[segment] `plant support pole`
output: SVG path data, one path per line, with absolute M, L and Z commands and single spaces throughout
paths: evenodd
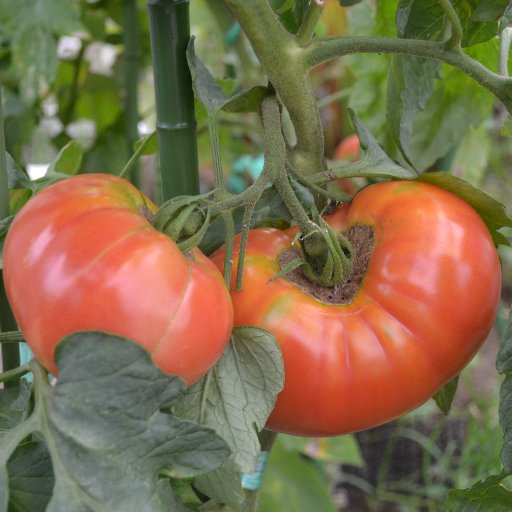
M 189 15 L 189 0 L 148 0 L 147 4 L 149 15 L 156 98 L 157 126 L 159 144 L 163 199 L 164 201 L 179 195 L 196 195 L 199 191 L 197 152 L 196 127 L 194 112 L 194 101 L 191 78 L 186 57 L 186 50 L 190 38 Z
M 7 166 L 5 140 L 1 87 L 0 88 L 0 219 L 8 217 L 10 213 L 9 202 L 9 193 L 7 171 Z M 13 331 L 17 330 L 17 324 L 14 317 L 6 296 L 2 272 L 0 272 L 0 327 L 1 331 Z M 10 343 L 8 344 L 2 344 L 2 366 L 4 372 L 16 368 L 20 364 L 19 343 Z M 19 381 L 11 381 L 4 384 L 7 386 L 17 386 Z
M 125 0 L 123 12 L 123 32 L 124 54 L 124 81 L 125 95 L 124 99 L 125 107 L 125 132 L 130 155 L 133 151 L 135 142 L 138 140 L 138 124 L 139 120 L 138 105 L 138 62 L 139 58 L 138 45 L 138 35 L 137 0 Z M 141 184 L 140 171 L 138 162 L 132 172 L 132 180 L 135 185 L 140 188 Z

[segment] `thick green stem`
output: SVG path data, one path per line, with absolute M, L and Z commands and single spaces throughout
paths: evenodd
M 129 153 L 133 151 L 134 144 L 138 139 L 138 124 L 139 120 L 138 105 L 138 65 L 139 55 L 138 48 L 139 44 L 138 35 L 139 35 L 138 26 L 137 0 L 124 0 L 123 17 L 124 68 L 124 86 L 125 90 L 124 105 L 124 110 L 125 132 Z M 137 161 L 132 172 L 132 181 L 137 186 L 141 185 L 140 181 L 139 166 Z
M 0 90 L 0 219 L 8 217 L 10 213 L 6 152 L 1 88 Z M 3 273 L 0 271 L 0 329 L 3 331 L 13 331 L 17 330 L 17 324 L 15 320 L 6 295 L 4 286 Z M 2 344 L 2 362 L 3 372 L 8 371 L 18 367 L 20 363 L 19 344 L 17 343 Z M 19 380 L 6 382 L 6 386 L 19 386 Z
M 304 174 L 311 174 L 325 169 L 324 156 L 324 143 L 322 127 L 314 93 L 310 80 L 303 50 L 299 45 L 295 37 L 284 29 L 267 0 L 255 0 L 244 2 L 226 0 L 249 40 L 269 79 L 283 104 L 288 111 L 296 133 L 297 143 L 290 156 L 293 165 Z
M 186 50 L 190 38 L 189 15 L 189 0 L 148 0 L 147 4 L 149 13 L 155 83 L 158 136 L 159 140 L 163 201 L 179 195 L 196 195 L 199 190 L 196 129 L 192 83 L 186 57 Z
M 319 64 L 340 56 L 357 53 L 403 54 L 435 59 L 449 64 L 463 72 L 490 91 L 503 101 L 509 111 L 512 111 L 512 79 L 498 75 L 487 68 L 479 62 L 459 50 L 448 50 L 445 43 L 432 41 L 375 37 L 353 36 L 355 37 L 317 38 L 305 49 L 308 65 L 312 68 Z

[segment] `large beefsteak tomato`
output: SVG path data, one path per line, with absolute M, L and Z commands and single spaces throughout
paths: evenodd
M 486 226 L 474 209 L 457 196 L 443 189 L 426 183 L 402 181 L 372 185 L 359 192 L 350 204 L 340 208 L 326 220 L 339 232 L 358 225 L 370 226 L 374 233 L 373 249 L 361 286 L 349 304 L 331 304 L 314 297 L 287 277 L 271 280 L 280 270 L 277 257 L 292 244 L 296 230 L 257 229 L 250 231 L 244 269 L 242 291 L 232 291 L 236 325 L 254 325 L 268 330 L 274 334 L 282 350 L 285 370 L 285 385 L 267 425 L 269 429 L 301 435 L 336 435 L 370 428 L 399 416 L 423 403 L 460 371 L 472 358 L 490 331 L 500 297 L 501 271 L 498 256 Z M 222 249 L 212 257 L 220 268 L 224 255 Z M 238 251 L 234 263 L 236 269 Z
M 6 291 L 15 316 L 36 359 L 52 373 L 56 371 L 53 355 L 56 345 L 63 336 L 79 330 L 99 330 L 129 338 L 137 342 L 150 352 L 154 361 L 163 371 L 181 376 L 189 384 L 200 378 L 219 358 L 230 336 L 233 319 L 231 300 L 221 275 L 209 259 L 196 249 L 184 255 L 172 240 L 152 227 L 149 221 L 158 208 L 126 180 L 110 175 L 94 174 L 72 177 L 44 189 L 28 202 L 15 218 L 7 237 L 3 256 Z

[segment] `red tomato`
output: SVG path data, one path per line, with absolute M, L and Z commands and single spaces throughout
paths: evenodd
M 357 160 L 360 154 L 361 150 L 359 140 L 356 134 L 352 134 L 340 142 L 338 146 L 336 147 L 334 157 L 336 159 L 347 159 L 353 161 Z
M 257 229 L 250 232 L 245 260 L 243 290 L 232 293 L 236 325 L 251 325 L 266 329 L 274 334 L 282 350 L 285 369 L 285 385 L 267 425 L 272 430 L 301 435 L 336 435 L 370 428 L 403 414 L 423 403 L 460 371 L 472 358 L 492 327 L 500 297 L 501 273 L 498 256 L 487 228 L 473 208 L 452 193 L 426 183 L 401 181 L 378 184 L 362 189 L 350 204 L 339 209 L 327 220 L 336 230 L 343 231 L 355 225 L 372 226 L 375 236 L 374 247 L 365 277 L 354 299 L 347 305 L 328 304 L 314 298 L 286 278 L 270 281 L 279 271 L 277 256 L 292 244 L 296 230 Z M 218 266 L 222 265 L 223 249 L 212 257 Z
M 4 270 L 6 290 L 16 318 L 37 360 L 52 373 L 57 373 L 53 356 L 56 345 L 63 336 L 82 330 L 99 330 L 129 338 L 139 343 L 151 353 L 154 361 L 163 371 L 181 376 L 189 384 L 200 378 L 219 358 L 230 336 L 233 318 L 232 304 L 222 276 L 208 258 L 196 249 L 187 255 L 183 254 L 172 240 L 154 229 L 148 220 L 157 208 L 152 202 L 128 182 L 115 176 L 97 174 L 77 176 L 58 183 L 38 193 L 16 216 L 6 240 L 4 254 Z

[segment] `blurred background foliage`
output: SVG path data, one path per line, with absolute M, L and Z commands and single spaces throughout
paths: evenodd
M 133 152 L 134 130 L 138 138 L 155 130 L 155 112 L 148 17 L 144 0 L 0 0 L 0 80 L 2 84 L 8 153 L 33 180 L 45 174 L 49 164 L 70 141 L 74 141 L 72 172 L 120 172 Z M 500 248 L 504 269 L 503 306 L 492 338 L 462 376 L 454 407 L 448 417 L 442 416 L 431 402 L 394 423 L 352 436 L 320 440 L 281 436 L 266 468 L 260 512 L 301 511 L 442 511 L 446 492 L 453 487 L 463 488 L 500 469 L 499 454 L 501 435 L 497 419 L 499 379 L 494 367 L 498 336 L 512 297 L 512 249 Z M 449 170 L 507 204 L 512 193 L 512 125 L 506 112 L 491 94 L 451 67 L 436 64 L 431 66 L 433 92 L 414 118 L 407 154 L 419 170 Z M 386 115 L 389 71 L 393 58 L 381 55 L 354 55 L 322 65 L 311 71 L 325 132 L 325 152 L 327 159 L 357 159 L 359 152 L 346 109 L 352 108 L 389 154 L 399 160 L 403 157 L 391 138 Z M 266 83 L 256 58 L 222 0 L 192 0 L 191 5 L 191 31 L 196 37 L 196 52 L 228 93 Z M 261 130 L 257 114 L 220 114 L 220 136 L 224 171 L 230 188 L 238 192 L 251 183 L 262 169 Z M 399 1 L 364 1 L 345 9 L 335 0 L 328 0 L 318 28 L 318 35 L 397 35 L 396 11 Z M 205 108 L 196 104 L 201 185 L 204 191 L 212 188 L 212 161 Z M 465 49 L 492 70 L 497 70 L 499 42 L 495 37 Z M 139 180 L 144 191 L 159 201 L 155 154 L 143 157 Z M 289 0 L 271 0 L 276 10 L 290 27 L 294 22 Z M 337 184 L 352 194 L 362 183 L 356 180 Z M 138 120 L 127 114 L 135 100 Z M 136 24 L 127 15 L 128 4 L 134 9 Z M 135 80 L 136 98 L 127 93 Z M 130 44 L 137 49 L 134 56 L 125 51 Z M 471 43 L 479 42 L 477 30 Z

